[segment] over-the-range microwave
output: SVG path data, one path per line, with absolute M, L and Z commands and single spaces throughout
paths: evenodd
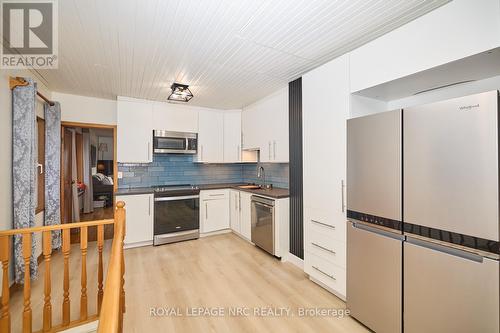
M 197 133 L 177 132 L 161 130 L 153 130 L 153 153 L 174 154 L 197 154 Z

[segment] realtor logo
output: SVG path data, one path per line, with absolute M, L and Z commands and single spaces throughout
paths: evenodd
M 57 18 L 57 0 L 33 0 L 29 1 L 15 0 L 1 0 L 1 16 L 2 20 L 1 29 L 1 42 L 2 46 L 0 67 L 5 69 L 12 68 L 19 69 L 23 68 L 46 69 L 55 69 L 58 65 L 58 61 L 57 53 L 58 49 Z

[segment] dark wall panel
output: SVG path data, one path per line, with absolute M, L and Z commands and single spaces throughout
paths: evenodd
M 303 177 L 302 154 L 302 88 L 301 77 L 289 83 L 289 164 L 290 172 L 289 176 L 290 200 L 290 253 L 302 259 L 304 258 L 303 223 Z

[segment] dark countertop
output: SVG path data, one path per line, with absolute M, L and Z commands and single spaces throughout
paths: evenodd
M 197 186 L 202 190 L 232 189 L 236 189 L 258 195 L 265 196 L 277 199 L 289 197 L 289 190 L 283 188 L 261 189 L 242 189 L 237 186 L 243 185 L 247 185 L 247 183 L 221 183 L 219 184 L 202 184 Z M 115 193 L 115 195 L 130 195 L 145 194 L 149 194 L 153 193 L 153 188 L 149 187 L 142 187 L 140 188 L 134 188 L 118 189 Z
M 286 198 L 290 197 L 289 196 L 289 189 L 273 187 L 272 189 L 239 189 L 238 187 L 238 190 L 247 192 L 258 195 L 265 196 L 277 199 Z
M 136 188 L 124 188 L 120 189 L 120 188 L 115 191 L 115 195 L 119 196 L 120 195 L 131 195 L 146 194 L 150 194 L 154 193 L 154 189 L 151 187 L 140 187 Z

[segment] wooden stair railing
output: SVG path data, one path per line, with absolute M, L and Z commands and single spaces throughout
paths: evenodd
M 30 268 L 29 269 L 32 246 L 32 238 L 34 233 L 42 233 L 42 254 L 45 267 L 44 278 L 43 315 L 43 325 L 40 332 L 58 332 L 93 321 L 99 320 L 99 332 L 121 332 L 123 327 L 123 314 L 125 310 L 123 241 L 125 234 L 125 204 L 121 201 L 116 204 L 115 218 L 112 219 L 19 229 L 0 231 L 0 257 L 2 273 L 2 291 L 0 309 L 0 332 L 11 333 L 11 328 L 9 268 L 11 253 L 12 235 L 22 235 L 22 252 L 25 269 L 23 293 L 22 333 L 29 333 L 33 332 L 32 321 Z M 62 323 L 56 326 L 52 325 L 51 274 L 52 240 L 51 232 L 61 230 L 62 234 L 62 250 L 64 266 L 62 311 Z M 80 317 L 71 321 L 70 314 L 69 270 L 70 250 L 70 229 L 80 229 L 81 274 Z M 87 278 L 87 263 L 88 227 L 97 227 L 98 270 L 97 314 L 89 316 L 88 311 Z M 103 284 L 103 265 L 104 227 L 108 224 L 114 224 L 114 235 L 105 284 Z
M 124 258 L 123 243 L 125 235 L 125 210 L 123 209 L 124 203 L 120 201 L 117 205 L 118 208 L 115 214 L 116 221 L 110 259 L 108 266 L 108 270 L 105 283 L 104 294 L 99 319 L 98 333 L 114 333 L 121 332 L 123 328 L 123 314 L 125 310 L 124 277 L 125 268 L 124 265 Z

